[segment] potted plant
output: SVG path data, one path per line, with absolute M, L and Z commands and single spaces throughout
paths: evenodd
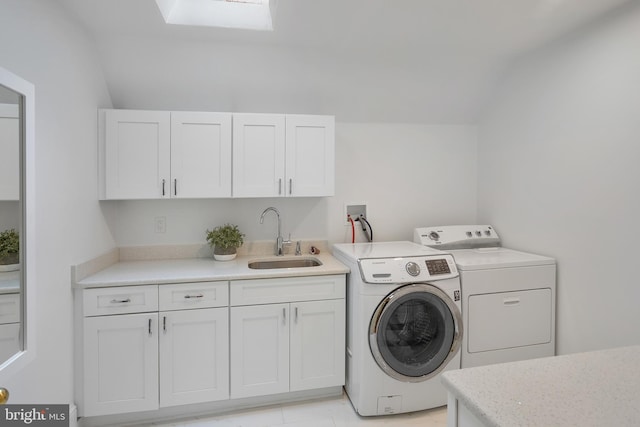
M 207 230 L 207 236 L 206 238 L 209 244 L 213 248 L 214 259 L 222 261 L 235 259 L 237 253 L 237 249 L 244 243 L 244 237 L 245 235 L 240 232 L 237 225 L 225 224 L 225 225 L 216 227 L 212 230 Z
M 19 260 L 19 233 L 14 229 L 11 229 L 0 232 L 0 271 L 10 271 L 18 268 Z

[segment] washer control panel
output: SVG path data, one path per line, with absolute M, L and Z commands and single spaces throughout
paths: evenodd
M 358 262 L 362 278 L 364 282 L 373 284 L 400 283 L 406 283 L 420 281 L 430 281 L 441 280 L 458 277 L 458 272 L 453 257 L 447 253 L 442 255 L 389 258 L 380 258 L 360 259 Z
M 409 275 L 414 276 L 418 276 L 421 270 L 420 271 L 420 266 L 416 263 L 412 261 L 406 264 L 405 267 L 406 270 Z

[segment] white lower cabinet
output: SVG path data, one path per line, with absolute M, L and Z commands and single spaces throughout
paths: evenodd
M 230 344 L 232 357 L 230 366 L 231 384 L 231 398 L 237 398 L 282 393 L 289 391 L 289 327 L 288 320 L 289 304 L 273 304 L 267 305 L 231 307 L 231 339 Z
M 79 346 L 83 363 L 79 385 L 82 390 L 80 402 L 80 415 L 85 417 L 154 410 L 165 407 L 343 386 L 345 377 L 345 275 L 323 276 L 117 287 L 83 290 L 78 302 L 82 315 L 82 342 Z
M 345 299 L 340 300 L 312 301 L 291 304 L 290 353 L 290 391 L 295 391 L 343 385 L 345 380 Z
M 159 351 L 160 407 L 221 400 L 229 399 L 229 379 L 228 372 L 229 360 L 228 341 L 229 333 L 228 308 L 218 308 L 161 312 L 160 317 Z
M 229 399 L 228 281 L 162 285 L 153 285 L 92 289 L 84 291 L 84 312 L 89 316 L 104 312 L 94 310 L 98 306 L 110 312 L 149 311 L 144 313 L 105 315 L 84 318 L 83 350 L 84 364 L 84 404 L 82 410 L 83 416 L 93 416 L 152 410 L 162 407 Z
M 84 319 L 84 414 L 90 416 L 158 409 L 158 335 L 157 331 L 158 313 L 140 313 L 123 315 L 90 317 Z
M 235 306 L 230 308 L 231 398 L 237 398 L 280 393 L 343 385 L 345 378 L 345 317 L 344 276 L 321 276 L 297 278 L 232 281 L 231 305 L 248 301 L 260 302 L 261 296 L 266 301 L 277 303 Z M 311 299 L 326 298 L 317 300 L 278 303 L 277 299 Z M 269 292 L 270 289 L 280 289 L 280 293 Z
M 0 360 L 6 360 L 21 351 L 21 342 L 20 337 L 21 323 L 11 323 L 9 324 L 0 324 Z
M 21 350 L 21 326 L 20 319 L 21 297 L 20 293 L 13 293 L 0 295 L 0 360 L 6 360 Z

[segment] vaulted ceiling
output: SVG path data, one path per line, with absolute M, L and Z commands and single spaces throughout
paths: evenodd
M 340 121 L 380 121 L 434 123 L 473 123 L 506 67 L 516 58 L 616 12 L 628 0 L 277 0 L 273 32 L 166 25 L 154 0 L 56 0 L 84 27 L 95 44 L 115 108 L 130 108 L 335 114 Z

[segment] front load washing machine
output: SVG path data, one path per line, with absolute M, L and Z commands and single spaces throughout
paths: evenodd
M 501 241 L 494 228 L 489 225 L 465 225 L 461 226 L 443 226 L 418 228 L 414 230 L 414 241 L 435 248 L 445 250 L 453 255 L 460 274 L 462 293 L 462 308 L 465 333 L 461 354 L 461 367 L 465 368 L 555 355 L 556 266 L 555 259 L 500 247 Z
M 447 253 L 410 242 L 376 242 L 374 243 L 336 244 L 333 248 L 333 255 L 350 268 L 347 284 L 347 371 L 345 389 L 356 411 L 363 416 L 381 415 L 417 411 L 445 405 L 447 400 L 446 392 L 439 379 L 442 372 L 460 367 L 460 346 L 463 333 L 460 300 L 460 280 L 453 257 Z

